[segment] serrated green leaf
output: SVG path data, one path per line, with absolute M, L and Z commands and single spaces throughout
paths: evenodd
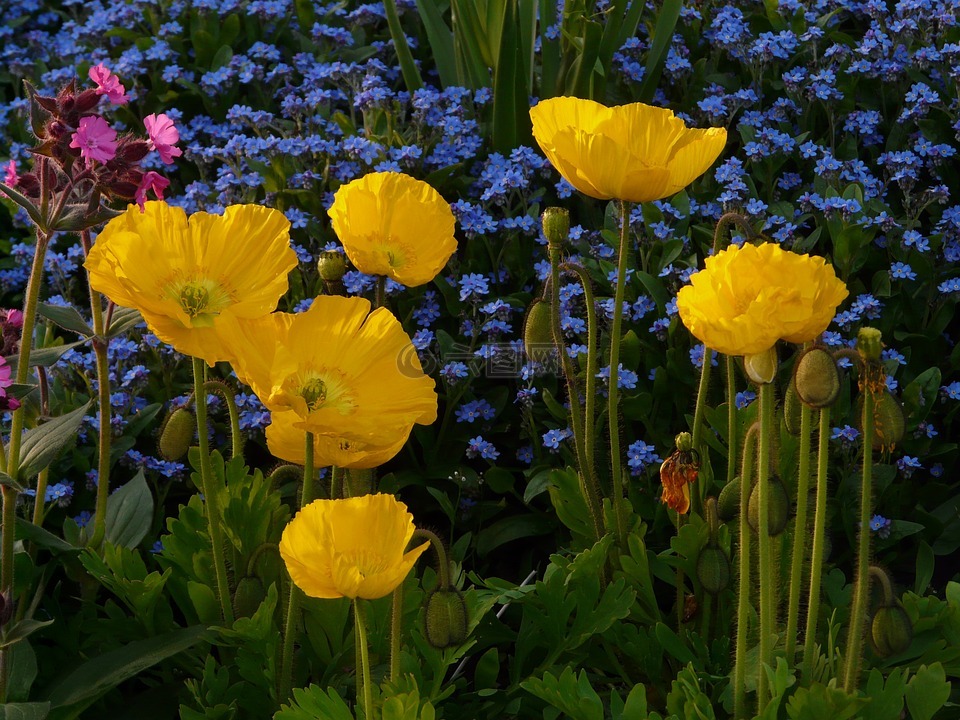
M 937 712 L 942 708 L 950 697 L 951 683 L 946 680 L 946 676 L 943 666 L 938 662 L 928 666 L 924 665 L 919 668 L 914 676 L 910 680 L 905 691 L 906 701 L 912 720 L 932 720 Z

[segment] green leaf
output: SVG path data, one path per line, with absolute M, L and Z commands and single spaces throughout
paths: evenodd
M 942 378 L 940 369 L 934 366 L 922 373 L 905 388 L 902 396 L 904 412 L 910 428 L 915 427 L 926 417 L 930 410 L 934 406 Z
M 8 680 L 8 699 L 15 701 L 29 699 L 30 689 L 37 675 L 38 669 L 36 655 L 27 639 L 13 645 L 10 651 L 10 668 Z
M 524 538 L 548 534 L 556 530 L 556 525 L 551 519 L 543 515 L 524 514 L 507 517 L 497 521 L 485 527 L 478 533 L 476 545 L 477 553 L 482 556 L 508 542 Z
M 354 716 L 346 702 L 342 699 L 335 689 L 330 688 L 325 691 L 316 685 L 311 685 L 307 688 L 297 688 L 293 690 L 294 701 L 292 705 L 282 705 L 280 710 L 273 716 L 273 720 L 314 720 L 319 717 L 328 720 L 354 720 Z
M 639 95 L 640 101 L 649 103 L 652 99 L 654 92 L 659 83 L 660 77 L 667 53 L 682 6 L 682 0 L 664 0 L 654 29 L 653 40 L 647 58 L 644 79 Z
M 91 337 L 94 333 L 93 328 L 87 323 L 76 309 L 72 306 L 65 306 L 53 305 L 46 303 L 38 303 L 38 313 L 42 316 L 52 321 L 64 329 L 71 331 L 86 337 Z
M 154 509 L 154 501 L 141 468 L 135 477 L 110 495 L 107 500 L 106 521 L 106 539 L 112 544 L 133 549 L 140 543 L 150 528 Z
M 2 720 L 44 720 L 48 716 L 51 706 L 49 702 L 32 702 L 30 703 L 7 703 L 1 706 L 2 713 Z
M 946 680 L 945 670 L 941 664 L 937 662 L 930 666 L 922 665 L 910 680 L 906 689 L 906 701 L 912 720 L 931 720 L 939 710 L 943 707 L 950 697 L 951 683 Z
M 9 487 L 17 493 L 23 492 L 24 488 L 23 486 L 4 472 L 0 471 L 0 486 Z
M 661 622 L 656 625 L 655 630 L 655 634 L 662 648 L 670 655 L 682 663 L 686 664 L 694 661 L 694 656 L 688 647 L 671 628 Z
M 91 701 L 128 679 L 162 661 L 188 649 L 204 639 L 207 630 L 203 625 L 175 630 L 171 632 L 144 640 L 136 641 L 87 661 L 65 677 L 49 693 L 47 698 L 54 709 Z
M 866 694 L 871 700 L 870 704 L 862 710 L 861 716 L 862 720 L 900 720 L 904 704 L 905 683 L 902 670 L 898 668 L 894 669 L 885 680 L 879 669 L 873 668 L 869 675 L 866 688 Z
M 848 694 L 841 689 L 835 687 L 816 684 L 808 688 L 801 687 L 791 697 L 787 704 L 787 716 L 793 720 L 822 720 L 827 717 L 833 720 L 848 720 L 855 717 L 859 717 L 859 712 L 869 701 L 865 698 L 861 698 Z
M 31 351 L 28 364 L 31 367 L 49 367 L 56 363 L 67 351 L 82 344 L 85 341 L 76 341 L 76 342 L 42 348 L 36 348 Z M 11 373 L 16 374 L 19 358 L 16 356 L 11 356 L 6 358 L 7 364 L 11 369 Z
M 79 552 L 81 548 L 72 545 L 59 537 L 23 518 L 17 517 L 15 537 L 20 540 L 28 540 L 36 545 L 57 553 L 72 552 Z
M 925 541 L 921 541 L 918 548 L 916 563 L 915 594 L 924 595 L 930 583 L 934 573 L 935 560 L 933 552 L 931 548 Z
M 106 334 L 108 338 L 112 339 L 124 333 L 142 321 L 142 317 L 138 309 L 132 308 L 126 308 L 117 306 L 115 309 L 109 326 Z
M 44 469 L 66 448 L 76 442 L 77 432 L 90 406 L 89 402 L 75 410 L 29 430 L 23 435 L 18 480 L 23 481 L 37 474 Z
M 521 54 L 519 23 L 516 0 L 511 0 L 507 5 L 507 11 L 503 14 L 501 35 L 493 89 L 493 147 L 500 152 L 507 154 L 517 146 L 525 143 L 532 131 L 528 108 L 528 97 L 525 91 L 526 82 L 520 75 L 525 71 Z
M 4 627 L 0 639 L 0 647 L 5 647 L 14 645 L 38 630 L 53 623 L 53 620 L 45 621 L 40 621 L 32 619 L 24 619 Z
M 547 671 L 542 678 L 532 678 L 520 683 L 521 687 L 560 711 L 574 720 L 603 720 L 604 714 L 602 701 L 590 684 L 586 672 L 581 670 L 578 677 L 568 665 L 557 678 Z
M 433 58 L 443 87 L 445 88 L 458 85 L 468 85 L 466 79 L 459 76 L 454 46 L 453 33 L 443 19 L 436 0 L 416 0 L 419 15 L 425 29 Z

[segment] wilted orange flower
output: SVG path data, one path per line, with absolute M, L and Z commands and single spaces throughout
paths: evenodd
M 616 199 L 634 202 L 647 202 L 667 197 L 680 191 L 705 172 L 723 150 L 726 140 L 726 130 L 722 128 L 690 129 L 672 111 L 639 103 L 609 107 L 593 101 L 569 97 L 559 97 L 542 101 L 530 110 L 535 139 L 552 164 L 569 183 L 585 194 L 601 200 Z
M 449 204 L 427 183 L 398 172 L 378 172 L 366 175 L 343 186 L 337 191 L 333 204 L 328 212 L 334 229 L 351 261 L 361 272 L 389 277 L 406 286 L 418 286 L 431 281 L 445 265 L 458 246 L 454 236 L 455 219 Z
M 273 311 L 288 287 L 287 275 L 298 263 L 289 240 L 289 221 L 277 210 L 255 205 L 228 206 L 222 216 L 199 212 L 188 217 L 183 209 L 160 202 L 147 202 L 142 213 L 135 205 L 108 223 L 97 239 L 84 265 L 89 273 L 91 287 L 119 305 L 139 310 L 152 333 L 182 353 L 203 359 L 209 364 L 229 359 L 217 330 L 230 319 L 259 317 Z
M 391 495 L 378 494 L 337 500 L 316 500 L 300 510 L 283 531 L 279 548 L 292 580 L 306 595 L 318 598 L 352 598 L 377 599 L 390 594 L 403 581 L 418 558 L 430 546 L 428 541 L 406 553 L 406 549 L 416 528 L 406 506 Z
M 678 292 L 677 307 L 681 320 L 691 333 L 708 347 L 729 355 L 753 355 L 769 350 L 780 338 L 797 344 L 813 340 L 829 326 L 839 305 L 848 295 L 848 289 L 822 257 L 798 254 L 784 250 L 774 242 L 757 245 L 746 244 L 741 247 L 732 246 L 706 259 L 706 268 L 691 276 L 690 283 Z
M 689 450 L 675 450 L 662 464 L 660 470 L 660 477 L 663 488 L 661 500 L 672 509 L 682 514 L 688 513 L 690 506 L 690 494 L 689 485 L 697 480 L 700 465 L 695 451 Z

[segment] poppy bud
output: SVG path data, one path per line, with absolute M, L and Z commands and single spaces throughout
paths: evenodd
M 788 519 L 790 503 L 785 487 L 778 475 L 772 475 L 768 481 L 767 495 L 768 509 L 768 536 L 774 537 L 782 533 L 786 527 Z M 748 502 L 748 522 L 753 530 L 759 532 L 759 480 L 754 486 Z
M 895 603 L 892 605 L 880 607 L 875 613 L 871 623 L 871 644 L 878 655 L 884 658 L 904 652 L 909 648 L 913 638 L 913 627 L 910 619 L 903 607 Z
M 783 408 L 784 420 L 787 431 L 794 436 L 799 436 L 801 432 L 801 401 L 793 377 L 784 394 Z
M 543 360 L 545 355 L 552 353 L 555 347 L 552 329 L 552 304 L 548 301 L 540 299 L 535 299 L 528 308 L 524 324 L 524 347 L 528 360 Z
M 881 338 L 881 332 L 875 328 L 865 327 L 859 330 L 856 343 L 857 350 L 861 356 L 865 363 L 880 361 L 882 345 Z
M 874 438 L 873 445 L 874 449 L 880 451 L 892 449 L 902 440 L 905 430 L 905 419 L 903 410 L 898 400 L 888 391 L 885 391 L 875 398 L 874 405 Z
M 840 378 L 836 363 L 832 355 L 821 347 L 813 347 L 803 353 L 797 362 L 794 374 L 794 384 L 800 400 L 809 407 L 816 409 L 821 409 L 832 405 L 839 394 L 840 388 Z
M 569 235 L 570 226 L 569 211 L 563 208 L 555 207 L 548 207 L 544 212 L 542 217 L 543 231 L 546 238 L 551 246 L 559 246 L 566 242 Z
M 192 443 L 196 429 L 196 421 L 194 416 L 188 409 L 180 407 L 176 409 L 168 415 L 161 430 L 158 446 L 161 457 L 168 461 L 176 461 L 186 455 Z
M 336 251 L 324 251 L 320 253 L 318 260 L 318 272 L 320 277 L 324 282 L 329 283 L 339 282 L 343 277 L 346 271 L 346 261 L 343 253 Z
M 732 481 L 724 485 L 718 497 L 717 508 L 719 519 L 725 522 L 730 521 L 739 514 L 741 482 L 739 477 L 735 477 Z
M 744 369 L 747 376 L 751 381 L 759 385 L 768 384 L 774 380 L 778 367 L 778 359 L 775 345 L 770 348 L 762 352 L 744 356 Z
M 238 583 L 234 596 L 234 606 L 238 617 L 251 617 L 259 608 L 265 598 L 265 595 L 262 582 L 255 575 L 242 578 Z
M 425 606 L 425 631 L 426 638 L 430 645 L 438 650 L 462 644 L 466 639 L 468 632 L 467 611 L 465 602 L 461 594 L 454 587 L 443 590 L 435 590 L 428 596 Z
M 731 575 L 729 561 L 722 549 L 714 545 L 708 545 L 702 549 L 697 559 L 696 572 L 699 581 L 704 590 L 712 595 L 717 595 L 728 587 Z

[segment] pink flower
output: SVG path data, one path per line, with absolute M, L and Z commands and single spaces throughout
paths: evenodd
M 5 390 L 10 387 L 13 383 L 11 376 L 11 368 L 7 363 L 6 359 L 0 356 L 0 397 L 5 396 L 6 394 Z
M 3 324 L 5 324 L 10 327 L 17 328 L 22 328 L 23 322 L 23 315 L 22 311 L 15 309 L 10 309 L 6 311 L 6 317 Z M 4 311 L 0 311 L 1 314 Z
M 141 212 L 144 212 L 144 206 L 146 199 L 147 192 L 152 190 L 159 201 L 164 199 L 164 192 L 171 182 L 166 178 L 153 171 L 148 171 L 143 177 L 135 194 L 135 199 L 140 208 Z
M 4 182 L 8 187 L 16 187 L 19 182 L 19 177 L 17 173 L 16 161 L 12 158 L 6 167 Z
M 93 161 L 104 163 L 108 162 L 115 157 L 117 148 L 116 133 L 103 118 L 96 116 L 81 118 L 70 144 L 71 147 L 80 149 L 81 156 L 85 158 L 87 166 L 91 166 Z
M 173 163 L 173 159 L 182 155 L 182 151 L 174 145 L 180 140 L 178 131 L 169 117 L 164 114 L 152 114 L 144 118 L 144 125 L 149 137 L 150 148 L 158 152 L 163 163 L 168 165 Z
M 97 86 L 97 95 L 106 95 L 111 102 L 118 105 L 126 104 L 129 100 L 126 96 L 126 92 L 124 86 L 120 83 L 119 78 L 115 75 L 101 63 L 89 69 L 89 77 Z

